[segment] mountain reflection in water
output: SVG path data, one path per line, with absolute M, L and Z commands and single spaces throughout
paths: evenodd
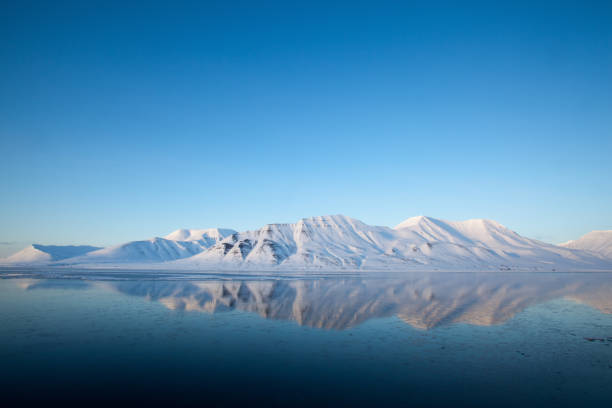
M 253 312 L 267 319 L 291 320 L 308 327 L 340 330 L 356 326 L 371 318 L 396 316 L 415 328 L 426 329 L 457 323 L 488 326 L 503 323 L 529 306 L 558 298 L 563 298 L 588 305 L 606 313 L 612 313 L 612 280 L 608 274 L 489 274 L 462 273 L 411 274 L 401 278 L 329 278 L 294 280 L 289 279 L 197 281 L 130 280 L 124 281 L 78 282 L 82 286 L 94 285 L 128 295 L 141 297 L 161 303 L 169 309 L 213 313 L 234 310 Z M 51 280 L 26 280 L 22 286 L 28 290 L 53 287 L 56 283 Z

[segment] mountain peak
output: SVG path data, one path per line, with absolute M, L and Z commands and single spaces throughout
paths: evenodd
M 423 224 L 424 223 L 428 223 L 436 221 L 439 221 L 434 218 L 422 215 L 417 216 L 411 217 L 401 222 L 392 229 L 400 229 L 414 226 Z
M 215 228 L 210 228 L 206 229 L 180 229 L 176 230 L 164 237 L 166 239 L 176 241 L 196 241 L 213 239 L 214 240 L 220 240 L 236 232 L 236 231 L 231 229 Z
M 594 230 L 575 240 L 573 240 L 560 244 L 560 246 L 572 249 L 587 250 L 594 252 L 609 258 L 612 258 L 612 230 Z

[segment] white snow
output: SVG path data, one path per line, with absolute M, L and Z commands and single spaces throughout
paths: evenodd
M 34 244 L 6 258 L 5 262 L 12 264 L 32 264 L 47 263 L 75 257 L 101 248 L 97 247 L 91 246 L 67 246 L 45 245 Z
M 559 245 L 564 247 L 569 248 L 591 251 L 612 259 L 612 230 L 602 230 L 600 231 L 593 231 L 588 233 L 576 240 L 569 241 Z
M 393 229 L 387 227 L 371 226 L 357 220 L 340 215 L 306 218 L 294 224 L 270 224 L 258 230 L 234 234 L 204 252 L 175 264 L 200 268 L 245 269 L 277 267 L 287 269 L 405 270 L 548 270 L 611 269 L 612 265 L 591 254 L 560 247 L 523 237 L 494 221 L 478 219 L 458 222 L 450 222 L 422 216 L 408 219 Z
M 162 238 L 153 238 L 149 240 L 134 241 L 119 245 L 113 246 L 88 253 L 82 256 L 74 258 L 68 261 L 63 261 L 63 263 L 83 264 L 108 263 L 135 263 L 164 262 L 192 256 L 202 251 L 206 248 L 196 241 L 174 241 Z
M 101 264 L 134 265 L 138 264 L 161 265 L 164 269 L 221 270 L 358 270 L 368 271 L 389 270 L 395 271 L 426 270 L 440 271 L 461 270 L 493 271 L 506 270 L 535 271 L 612 270 L 612 259 L 604 257 L 601 247 L 574 249 L 571 245 L 557 246 L 524 237 L 492 220 L 478 219 L 463 221 L 448 221 L 422 216 L 410 218 L 393 228 L 368 225 L 358 220 L 341 215 L 332 215 L 306 218 L 292 224 L 269 224 L 257 230 L 240 232 L 227 229 L 177 230 L 163 238 L 129 242 L 71 257 L 53 258 L 33 251 L 20 255 L 24 262 L 75 265 L 95 266 Z M 583 240 L 584 247 L 588 247 L 593 240 Z
M 231 229 L 211 228 L 207 229 L 179 229 L 171 233 L 164 237 L 165 239 L 175 241 L 196 241 L 206 247 L 209 247 L 220 241 L 230 235 L 236 233 L 236 231 Z
M 101 249 L 73 258 L 62 263 L 79 264 L 102 264 L 127 263 L 131 264 L 167 262 L 192 256 L 205 250 L 229 235 L 234 234 L 235 230 L 212 228 L 210 229 L 180 229 L 175 231 L 163 238 L 156 237 L 148 240 L 134 241 Z

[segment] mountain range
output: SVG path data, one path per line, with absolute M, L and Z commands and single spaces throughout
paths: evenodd
M 89 268 L 116 266 L 130 268 L 148 268 L 217 271 L 267 270 L 360 271 L 505 271 L 585 271 L 612 270 L 612 231 L 594 231 L 577 240 L 555 245 L 524 237 L 493 220 L 477 219 L 462 221 L 448 221 L 422 216 L 409 218 L 395 227 L 373 226 L 343 215 L 309 217 L 292 224 L 269 224 L 257 230 L 239 232 L 229 229 L 177 230 L 166 236 L 126 243 L 105 248 L 89 246 L 47 246 L 35 244 L 3 260 L 2 264 L 17 265 L 39 265 Z

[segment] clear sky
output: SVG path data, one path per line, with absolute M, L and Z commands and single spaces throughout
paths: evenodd
M 0 169 L 2 176 L 0 208 L 0 256 L 33 242 L 53 244 L 74 243 L 106 245 L 167 234 L 178 227 L 227 227 L 243 230 L 274 222 L 292 222 L 307 216 L 342 213 L 372 224 L 393 226 L 408 217 L 422 214 L 444 219 L 492 218 L 525 235 L 554 243 L 574 238 L 593 229 L 612 229 L 612 2 L 597 2 L 391 2 L 213 2 L 28 2 L 2 2 L 0 9 Z

